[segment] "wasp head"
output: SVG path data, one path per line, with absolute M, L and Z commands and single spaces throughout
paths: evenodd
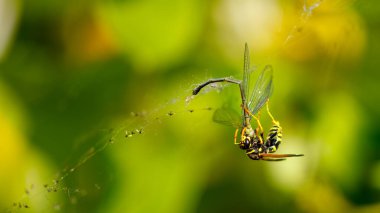
M 239 145 L 240 149 L 245 150 L 249 149 L 252 145 L 252 139 L 249 137 L 245 137 L 240 141 Z

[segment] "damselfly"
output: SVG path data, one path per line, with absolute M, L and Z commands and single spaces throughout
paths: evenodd
M 234 79 L 230 77 L 211 79 L 197 86 L 193 91 L 193 95 L 196 95 L 207 85 L 219 82 L 223 82 L 235 84 L 239 86 L 242 103 L 242 115 L 240 116 L 230 110 L 221 108 L 215 111 L 213 118 L 214 121 L 220 123 L 234 126 L 236 129 L 234 136 L 234 144 L 238 145 L 241 149 L 246 151 L 247 156 L 253 160 L 281 161 L 286 159 L 286 157 L 296 157 L 303 156 L 303 154 L 274 154 L 278 149 L 282 141 L 282 128 L 277 120 L 275 120 L 269 109 L 269 98 L 272 92 L 273 72 L 272 66 L 267 65 L 259 74 L 251 92 L 250 88 L 251 84 L 250 79 L 253 72 L 250 69 L 250 61 L 248 45 L 245 44 L 244 60 L 243 79 L 241 80 Z M 264 142 L 264 130 L 258 117 L 259 112 L 265 104 L 267 112 L 272 121 L 273 125 L 270 130 Z M 253 128 L 251 124 L 252 117 L 257 123 L 257 127 Z M 236 141 L 240 130 L 240 142 Z

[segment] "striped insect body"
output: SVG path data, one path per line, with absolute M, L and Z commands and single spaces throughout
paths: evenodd
M 277 151 L 280 144 L 281 144 L 282 140 L 282 127 L 278 124 L 274 124 L 270 130 L 269 131 L 265 144 L 269 153 L 273 153 Z

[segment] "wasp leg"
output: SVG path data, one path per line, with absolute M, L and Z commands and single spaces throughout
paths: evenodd
M 259 121 L 258 117 L 257 117 L 250 112 L 246 107 L 244 107 L 244 111 L 254 118 L 257 122 L 258 126 L 260 130 L 260 132 L 263 132 L 263 128 L 260 121 Z
M 260 151 L 256 149 L 253 149 L 249 151 L 247 149 L 246 154 L 248 155 L 253 154 L 257 154 L 255 155 L 259 156 L 258 152 L 260 152 Z
M 239 129 L 238 127 L 235 131 L 234 136 L 234 144 L 240 144 L 235 141 L 237 141 L 237 137 Z
M 241 134 L 241 138 L 243 138 L 245 135 L 246 129 L 248 128 L 244 127 L 242 130 Z
M 265 143 L 263 142 L 264 134 L 263 132 L 259 132 L 259 128 L 256 128 L 254 131 L 256 136 L 258 139 L 260 144 L 261 144 Z
M 278 148 L 282 141 L 282 128 L 280 125 L 279 121 L 275 120 L 269 109 L 269 99 L 266 103 L 266 106 L 267 112 L 272 121 L 273 125 L 270 129 L 268 133 L 268 135 L 266 139 L 265 145 L 267 148 L 269 153 L 273 153 L 277 151 Z
M 255 150 L 254 149 L 248 152 L 245 153 L 248 155 L 255 153 Z
M 245 107 L 244 106 L 244 111 L 255 119 L 258 125 L 258 127 L 259 131 L 255 130 L 255 133 L 258 137 L 261 144 L 263 144 L 263 135 L 264 131 L 260 121 L 259 118 L 254 115 Z
M 267 112 L 272 121 L 273 124 L 279 126 L 279 124 L 280 126 L 279 121 L 275 120 L 269 109 L 269 98 L 267 102 L 266 101 L 266 106 Z

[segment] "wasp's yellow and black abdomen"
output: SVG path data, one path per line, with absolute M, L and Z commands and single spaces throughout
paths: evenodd
M 276 152 L 278 148 L 282 141 L 282 128 L 278 125 L 273 125 L 271 129 L 270 129 L 266 140 L 265 145 L 267 148 L 269 153 L 271 153 Z

